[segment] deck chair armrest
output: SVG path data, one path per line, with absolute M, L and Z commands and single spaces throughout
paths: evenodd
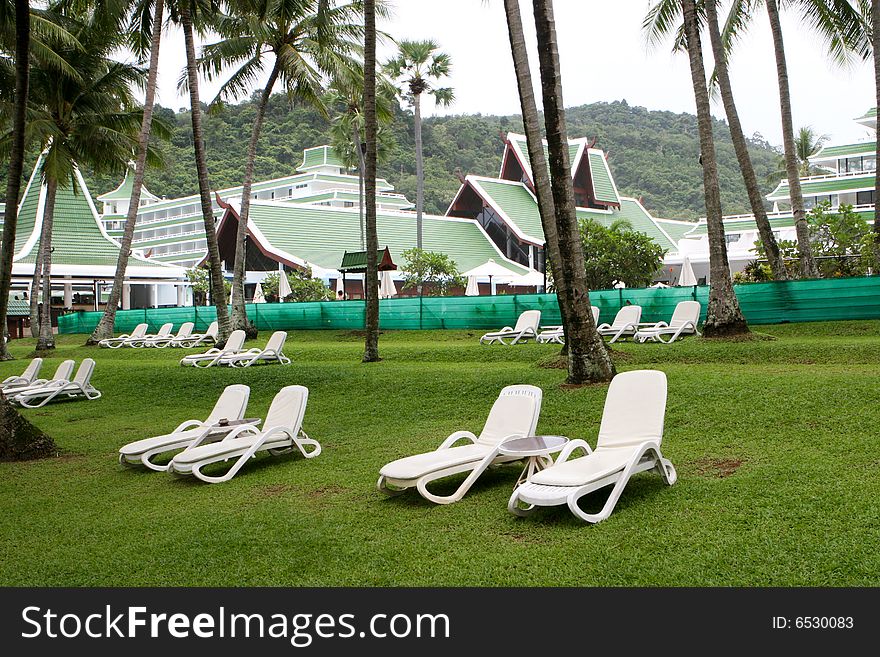
M 514 331 L 513 327 L 507 326 L 505 326 L 496 333 L 512 332 Z
M 208 426 L 204 422 L 197 420 L 187 420 L 178 425 L 171 433 L 177 433 L 193 428 L 204 427 Z
M 464 430 L 455 432 L 445 439 L 437 449 L 438 450 L 447 449 L 453 446 L 455 443 L 464 438 L 468 439 L 473 443 L 475 443 L 477 439 L 475 435 L 469 431 Z
M 597 326 L 597 330 L 606 330 L 611 328 L 611 325 L 607 323 L 603 323 Z
M 571 455 L 578 449 L 583 449 L 587 455 L 591 454 L 592 450 L 586 441 L 579 439 L 575 439 L 568 442 L 556 458 L 555 463 L 558 464 L 562 463 L 568 460 Z
M 23 377 L 19 376 L 10 376 L 2 382 L 2 385 L 7 385 L 15 383 L 27 383 L 27 379 Z
M 225 435 L 221 442 L 239 437 L 244 433 L 251 432 L 259 434 L 260 430 L 254 425 L 249 425 L 248 424 L 240 426 L 234 428 Z M 264 435 L 268 434 L 270 431 L 266 431 Z M 274 431 L 275 427 L 269 430 Z

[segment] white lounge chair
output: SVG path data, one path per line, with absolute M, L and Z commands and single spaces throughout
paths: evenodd
M 649 340 L 670 343 L 685 335 L 700 335 L 697 329 L 701 311 L 701 304 L 696 301 L 682 301 L 677 304 L 669 323 L 661 322 L 651 325 L 642 325 L 634 336 L 634 340 L 644 342 Z
M 10 398 L 19 393 L 27 390 L 41 388 L 51 383 L 56 385 L 62 382 L 68 382 L 73 374 L 75 364 L 75 360 L 66 360 L 60 363 L 51 379 L 34 379 L 30 384 L 13 385 L 9 385 L 3 388 L 3 392 L 6 397 Z
M 602 324 L 596 327 L 599 334 L 603 336 L 612 336 L 610 342 L 613 343 L 620 339 L 630 336 L 634 336 L 638 330 L 641 317 L 642 310 L 641 306 L 635 305 L 625 305 L 619 310 L 611 324 Z
M 612 381 L 608 390 L 596 448 L 593 452 L 584 440 L 570 441 L 559 455 L 554 465 L 533 475 L 527 482 L 517 487 L 509 501 L 508 510 L 520 517 L 529 514 L 538 506 L 567 505 L 573 514 L 585 522 L 598 523 L 610 515 L 631 476 L 642 471 L 655 470 L 669 486 L 677 480 L 676 468 L 660 452 L 665 414 L 667 383 L 665 374 L 658 371 L 643 370 L 620 373 Z M 581 497 L 606 486 L 614 486 L 600 513 L 595 514 L 586 513 L 577 505 Z M 579 458 L 568 459 L 576 449 L 583 449 L 587 455 Z
M 537 335 L 537 343 L 551 343 L 564 344 L 565 338 L 563 326 L 547 326 Z M 595 306 L 591 306 L 591 311 L 593 318 L 594 324 L 598 325 L 598 319 L 600 312 L 599 308 Z
M 164 348 L 176 342 L 188 339 L 192 336 L 192 332 L 194 328 L 194 322 L 184 322 L 180 327 L 176 335 L 168 335 L 164 337 L 155 337 L 145 341 L 144 347 Z
M 217 321 L 213 321 L 208 327 L 207 331 L 202 334 L 192 334 L 188 337 L 180 338 L 176 338 L 170 342 L 170 346 L 175 347 L 193 348 L 205 344 L 212 344 L 216 343 L 219 330 L 219 326 Z
M 308 398 L 308 388 L 301 386 L 293 385 L 282 388 L 274 398 L 267 414 L 263 431 L 250 424 L 233 430 L 218 442 L 202 444 L 198 441 L 175 456 L 169 464 L 169 472 L 180 476 L 192 475 L 209 483 L 218 483 L 228 481 L 253 457 L 259 452 L 266 451 L 273 455 L 298 450 L 306 458 L 313 458 L 321 453 L 321 445 L 301 430 Z M 236 460 L 225 474 L 216 476 L 205 475 L 201 470 L 211 464 L 232 459 Z
M 221 364 L 228 365 L 235 367 L 248 367 L 256 363 L 279 363 L 283 365 L 289 365 L 292 360 L 283 354 L 283 348 L 288 334 L 284 331 L 275 331 L 268 341 L 265 349 L 253 348 L 247 351 L 238 353 L 228 356 L 222 358 Z
M 126 345 L 134 348 L 141 348 L 149 346 L 152 340 L 161 339 L 165 339 L 171 336 L 173 327 L 173 323 L 169 322 L 161 325 L 158 332 L 155 334 L 146 334 L 139 339 L 129 339 L 126 343 Z
M 0 389 L 5 391 L 6 389 L 31 385 L 36 380 L 43 363 L 43 359 L 38 357 L 32 359 L 20 376 L 9 376 L 0 383 Z
M 244 418 L 250 391 L 249 386 L 238 384 L 226 387 L 218 399 L 212 411 L 204 422 L 197 420 L 184 421 L 168 434 L 135 441 L 124 446 L 119 451 L 119 461 L 123 466 L 142 465 L 152 470 L 163 471 L 168 470 L 168 465 L 157 464 L 151 460 L 160 455 L 181 450 L 201 439 L 205 442 L 221 438 L 238 425 L 234 425 L 226 429 L 216 426 L 222 420 L 240 420 Z
M 90 358 L 86 358 L 81 362 L 73 381 L 57 381 L 49 382 L 43 386 L 27 388 L 12 397 L 12 401 L 28 408 L 38 408 L 59 397 L 66 399 L 84 398 L 88 400 L 95 400 L 102 396 L 101 392 L 92 386 L 90 382 L 96 362 Z
M 521 314 L 513 328 L 507 326 L 498 331 L 484 334 L 480 339 L 481 344 L 491 344 L 495 342 L 507 345 L 514 345 L 521 341 L 525 341 L 529 339 L 533 339 L 537 337 L 541 314 L 540 310 L 528 310 Z M 504 340 L 510 340 L 509 343 Z
M 388 495 L 396 495 L 414 486 L 424 498 L 438 504 L 449 504 L 459 501 L 467 492 L 476 480 L 490 465 L 518 460 L 522 457 L 502 455 L 498 452 L 500 444 L 508 438 L 533 435 L 539 418 L 542 399 L 542 389 L 529 385 L 512 385 L 504 388 L 493 405 L 483 430 L 479 437 L 468 431 L 458 431 L 450 435 L 435 451 L 414 455 L 393 461 L 381 468 L 377 488 Z M 428 492 L 427 485 L 436 480 L 464 472 L 470 473 L 453 494 L 442 496 Z M 461 439 L 468 439 L 471 444 L 454 447 Z
M 197 367 L 210 367 L 222 363 L 223 358 L 229 357 L 241 352 L 246 336 L 244 330 L 235 330 L 230 335 L 224 347 L 222 348 L 212 348 L 201 354 L 193 354 L 186 356 L 180 360 L 180 365 L 191 365 Z
M 119 348 L 128 345 L 129 341 L 136 341 L 140 340 L 145 336 L 149 326 L 145 323 L 141 323 L 136 326 L 130 334 L 123 334 L 119 336 L 102 340 L 98 343 L 100 347 L 111 348 Z

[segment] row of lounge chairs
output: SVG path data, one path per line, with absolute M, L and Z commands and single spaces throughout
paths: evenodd
M 154 347 L 158 348 L 173 347 L 191 348 L 205 344 L 212 344 L 216 342 L 218 333 L 218 323 L 215 321 L 210 324 L 206 332 L 201 334 L 193 333 L 194 327 L 194 322 L 184 322 L 176 334 L 172 334 L 173 324 L 169 322 L 162 325 L 156 334 L 147 334 L 148 327 L 146 323 L 138 324 L 130 333 L 99 341 L 99 347 L 115 349 L 124 347 L 139 348 L 145 348 Z
M 179 360 L 181 365 L 205 368 L 215 366 L 248 367 L 257 364 L 279 363 L 283 365 L 290 365 L 291 359 L 284 355 L 283 350 L 288 334 L 284 331 L 276 331 L 270 337 L 264 349 L 252 348 L 248 350 L 243 350 L 246 334 L 241 330 L 235 330 L 230 335 L 223 348 L 212 348 L 201 354 L 191 354 Z
M 41 379 L 37 378 L 43 362 L 43 358 L 34 358 L 28 365 L 21 376 L 8 377 L 1 383 L 3 395 L 13 403 L 29 408 L 38 408 L 54 400 L 86 399 L 93 400 L 101 397 L 101 392 L 91 385 L 91 379 L 95 366 L 95 360 L 86 357 L 80 365 L 75 375 L 71 379 L 75 365 L 75 360 L 65 360 L 59 365 L 51 379 Z
M 696 301 L 683 301 L 678 303 L 669 322 L 641 322 L 642 307 L 637 305 L 626 305 L 620 309 L 611 323 L 599 324 L 599 308 L 595 306 L 591 307 L 594 322 L 600 335 L 611 338 L 609 343 L 628 338 L 638 342 L 656 341 L 666 343 L 672 342 L 686 335 L 700 335 L 697 327 L 701 311 L 701 304 Z M 512 345 L 532 339 L 540 343 L 564 343 L 565 338 L 563 326 L 549 326 L 539 329 L 541 312 L 537 310 L 530 310 L 522 313 L 514 327 L 505 327 L 498 331 L 486 333 L 480 339 L 480 344 L 498 344 Z
M 250 392 L 249 386 L 237 384 L 226 387 L 206 420 L 188 420 L 180 424 L 170 433 L 129 443 L 119 450 L 119 462 L 126 466 L 142 465 L 154 471 L 165 471 L 177 476 L 192 476 L 209 483 L 228 482 L 257 453 L 265 452 L 274 455 L 298 450 L 305 458 L 313 458 L 321 453 L 321 445 L 301 430 L 308 399 L 308 388 L 297 385 L 286 386 L 275 395 L 263 424 L 264 429 L 258 429 L 261 418 L 245 418 Z M 208 465 L 231 460 L 233 464 L 223 475 L 211 475 L 201 471 Z M 172 453 L 172 458 L 166 463 L 160 463 L 157 458 Z

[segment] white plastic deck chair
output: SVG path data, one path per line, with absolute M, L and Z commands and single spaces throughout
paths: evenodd
M 43 359 L 39 357 L 32 359 L 20 376 L 9 376 L 0 383 L 0 387 L 4 390 L 8 388 L 27 386 L 31 385 L 36 380 L 43 363 Z
M 178 347 L 191 348 L 205 344 L 215 344 L 219 330 L 219 326 L 217 321 L 212 321 L 207 330 L 204 334 L 192 334 L 188 337 L 179 339 L 175 338 L 169 345 L 173 347 Z
M 139 339 L 130 339 L 126 342 L 127 346 L 135 348 L 141 348 L 150 346 L 150 341 L 158 339 L 165 339 L 171 336 L 173 327 L 173 323 L 169 322 L 161 325 L 157 333 L 155 334 L 146 334 Z
M 27 385 L 10 386 L 4 387 L 3 392 L 9 399 L 17 394 L 28 390 L 41 388 L 50 384 L 56 385 L 69 382 L 75 366 L 75 361 L 71 359 L 60 362 L 51 379 L 36 379 Z
M 425 499 L 438 504 L 449 504 L 459 501 L 468 491 L 476 480 L 491 465 L 518 460 L 522 457 L 500 455 L 499 445 L 508 438 L 533 435 L 539 418 L 542 399 L 542 389 L 529 385 L 512 385 L 504 388 L 493 405 L 483 430 L 479 437 L 468 431 L 458 431 L 450 435 L 436 450 L 399 459 L 381 467 L 377 488 L 385 494 L 392 496 L 414 487 Z M 453 494 L 444 496 L 436 495 L 428 491 L 427 486 L 433 481 L 464 472 L 470 473 Z M 454 447 L 461 439 L 468 439 L 471 444 Z
M 486 333 L 480 339 L 480 344 L 492 344 L 495 342 L 506 345 L 514 345 L 521 341 L 525 341 L 537 337 L 541 314 L 540 310 L 529 310 L 523 312 L 519 317 L 514 328 L 507 326 L 498 331 Z M 505 340 L 511 340 L 507 343 Z
M 88 400 L 95 400 L 101 397 L 102 393 L 91 385 L 90 381 L 95 367 L 95 360 L 86 357 L 81 363 L 73 380 L 54 383 L 50 382 L 40 388 L 29 388 L 15 395 L 11 400 L 27 408 L 38 408 L 59 397 L 66 399 L 84 398 Z
M 697 301 L 688 300 L 678 303 L 668 324 L 662 321 L 650 326 L 642 326 L 634 337 L 634 341 L 645 342 L 649 340 L 670 343 L 685 335 L 701 335 L 697 329 L 701 311 L 701 304 Z
M 546 326 L 537 337 L 537 342 L 546 344 L 551 343 L 564 344 L 565 338 L 563 326 Z M 595 306 L 591 306 L 591 311 L 593 318 L 594 324 L 598 325 L 598 319 L 600 312 L 599 308 Z
M 141 339 L 145 336 L 149 326 L 145 323 L 141 323 L 136 326 L 130 334 L 123 334 L 119 336 L 102 340 L 98 343 L 100 347 L 111 348 L 119 348 L 127 345 L 130 340 L 136 341 Z
M 528 515 L 538 506 L 567 505 L 573 514 L 582 520 L 591 523 L 601 522 L 610 515 L 631 476 L 642 471 L 655 470 L 669 486 L 677 480 L 676 468 L 660 452 L 664 422 L 668 380 L 663 372 L 648 370 L 619 373 L 612 381 L 608 390 L 596 448 L 593 452 L 584 440 L 570 441 L 559 455 L 554 465 L 533 475 L 529 480 L 516 488 L 509 501 L 508 510 L 517 515 Z M 595 514 L 584 513 L 577 504 L 581 497 L 606 486 L 614 486 L 601 512 Z M 576 449 L 583 449 L 587 455 L 579 458 L 568 459 Z
M 222 363 L 223 358 L 231 356 L 241 351 L 246 338 L 244 330 L 234 330 L 230 335 L 224 348 L 211 348 L 207 351 L 201 354 L 193 354 L 186 356 L 180 360 L 180 365 L 191 365 L 197 367 L 210 367 Z
M 638 330 L 642 311 L 642 307 L 637 305 L 624 305 L 618 312 L 611 324 L 602 324 L 596 327 L 601 336 L 613 336 L 609 343 L 613 343 L 622 338 L 635 335 Z
M 230 365 L 234 367 L 248 367 L 256 363 L 279 363 L 283 365 L 290 365 L 291 359 L 284 355 L 283 350 L 288 334 L 284 331 L 275 331 L 268 341 L 265 349 L 253 348 L 244 352 L 238 353 L 222 358 L 222 364 Z
M 145 346 L 149 347 L 164 348 L 174 343 L 191 337 L 194 326 L 194 322 L 184 322 L 180 327 L 176 335 L 169 335 L 165 337 L 157 337 L 146 341 Z
M 209 444 L 202 444 L 198 441 L 175 456 L 169 464 L 169 472 L 181 476 L 192 475 L 208 483 L 218 483 L 228 481 L 253 457 L 259 452 L 268 452 L 273 455 L 291 452 L 297 449 L 307 460 L 321 454 L 321 446 L 301 429 L 308 399 L 308 390 L 305 386 L 293 385 L 282 388 L 273 399 L 266 417 L 263 431 L 252 425 L 239 427 L 228 433 L 222 440 Z M 224 475 L 212 476 L 202 473 L 202 468 L 211 464 L 232 459 L 236 460 Z
M 226 387 L 216 402 L 212 411 L 204 422 L 197 420 L 188 420 L 181 423 L 170 433 L 163 435 L 135 441 L 124 446 L 119 450 L 119 463 L 127 466 L 142 465 L 154 471 L 166 471 L 169 465 L 155 463 L 152 459 L 162 454 L 179 451 L 191 445 L 197 440 L 202 439 L 206 442 L 212 439 L 218 440 L 226 434 L 211 429 L 222 420 L 240 420 L 245 416 L 250 390 L 247 385 L 235 384 Z

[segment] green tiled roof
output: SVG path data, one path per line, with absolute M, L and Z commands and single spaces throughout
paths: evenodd
M 469 179 L 482 189 L 487 200 L 506 215 L 523 234 L 541 242 L 545 239 L 536 200 L 523 183 L 493 179 L 473 177 Z
M 876 145 L 872 142 L 861 142 L 861 143 L 823 147 L 817 154 L 811 158 L 811 161 L 816 161 L 868 154 L 872 154 L 876 152 Z
M 317 192 L 313 195 L 291 199 L 285 199 L 284 202 L 307 203 L 316 203 L 329 200 L 338 200 L 356 203 L 360 203 L 360 195 L 356 192 L 334 191 L 328 191 L 326 192 Z M 404 197 L 381 194 L 376 194 L 377 203 L 385 205 L 391 205 L 401 208 L 412 208 L 414 204 Z
M 875 174 L 852 176 L 832 177 L 814 180 L 808 180 L 802 181 L 802 192 L 804 196 L 809 196 L 829 194 L 852 191 L 869 190 L 875 188 Z M 789 200 L 788 187 L 788 181 L 784 180 L 779 185 L 767 198 L 772 201 Z
M 8 300 L 7 311 L 7 315 L 16 317 L 29 316 L 30 312 L 29 302 L 10 296 Z
M 304 171 L 314 168 L 325 166 L 339 167 L 345 170 L 345 165 L 333 149 L 327 145 L 304 149 L 303 154 L 303 161 L 297 169 Z
M 877 108 L 876 107 L 869 109 L 865 114 L 855 120 L 857 120 L 861 119 L 876 118 L 877 114 Z
M 337 269 L 341 263 L 344 251 L 360 250 L 360 224 L 358 212 L 314 206 L 289 205 L 258 202 L 251 205 L 250 220 L 273 247 L 325 269 Z M 489 259 L 502 260 L 497 251 L 475 222 L 423 215 L 423 245 L 426 250 L 445 253 L 454 259 L 459 270 L 466 271 L 485 263 Z M 379 213 L 377 219 L 378 244 L 388 245 L 393 261 L 403 263 L 402 252 L 415 244 L 416 224 L 415 215 Z M 524 274 L 526 269 L 505 261 L 503 264 L 517 274 Z
M 134 185 L 133 179 L 134 171 L 129 167 L 122 183 L 114 190 L 96 197 L 98 201 L 130 200 Z M 145 186 L 142 186 L 142 198 L 156 199 L 157 197 L 149 192 Z
M 614 185 L 604 156 L 601 151 L 590 150 L 588 154 L 595 200 L 602 202 L 616 204 L 620 201 Z
M 522 160 L 523 164 L 526 168 L 530 178 L 532 178 L 531 169 L 531 163 L 526 140 L 523 136 L 510 134 L 508 136 L 511 140 L 516 142 L 523 159 Z M 569 157 L 572 173 L 574 173 L 577 164 L 576 157 L 582 141 L 575 141 L 569 140 Z M 545 139 L 543 145 L 545 160 L 549 158 L 549 150 Z
M 694 230 L 699 224 L 695 222 L 675 220 L 659 219 L 655 219 L 656 222 L 673 240 L 677 241 L 681 239 L 687 234 Z
M 725 220 L 724 225 L 726 233 L 734 233 L 750 231 L 756 231 L 757 227 L 754 218 L 749 217 L 747 218 L 739 218 L 731 220 Z M 789 214 L 768 217 L 772 229 L 791 228 L 794 224 L 793 217 Z M 707 224 L 703 221 L 696 225 L 694 231 L 688 234 L 688 237 L 703 237 L 707 235 Z M 873 210 L 855 212 L 867 222 L 873 222 Z
M 664 231 L 660 229 L 647 212 L 636 200 L 627 198 L 620 198 L 621 206 L 619 210 L 614 209 L 610 215 L 601 215 L 609 218 L 608 223 L 612 223 L 617 220 L 624 219 L 630 224 L 633 230 L 644 233 L 660 246 L 667 251 L 677 251 L 677 243 L 670 239 Z

